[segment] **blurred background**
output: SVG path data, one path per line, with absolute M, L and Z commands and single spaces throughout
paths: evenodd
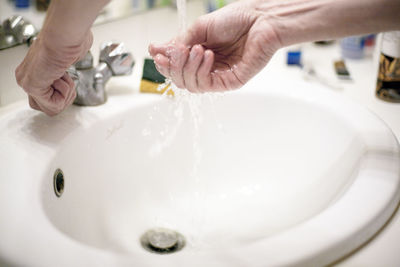
M 104 23 L 148 11 L 149 10 L 164 7 L 176 7 L 176 0 L 112 0 L 103 10 L 99 15 L 95 23 L 96 24 Z M 39 29 L 42 24 L 45 17 L 45 13 L 49 5 L 51 0 L 0 0 L 0 21 L 2 21 L 13 15 L 22 15 L 23 17 L 31 22 Z M 204 11 L 209 12 L 213 11 L 235 0 L 204 0 Z

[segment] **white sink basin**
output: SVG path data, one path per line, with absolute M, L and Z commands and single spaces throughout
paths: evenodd
M 182 110 L 176 109 L 177 102 L 152 95 L 111 96 L 105 105 L 93 108 L 72 107 L 60 116 L 51 118 L 22 106 L 10 108 L 0 116 L 0 262 L 21 266 L 312 266 L 328 264 L 348 254 L 365 242 L 385 224 L 399 202 L 400 176 L 399 146 L 394 136 L 382 121 L 363 108 L 322 89 L 305 87 L 289 90 L 260 88 L 249 93 L 246 89 L 209 100 L 205 96 L 195 122 L 186 104 Z M 180 233 L 186 238 L 186 246 L 180 251 L 167 255 L 152 254 L 141 247 L 140 238 L 147 230 L 159 227 L 168 228 Z M 54 195 L 53 174 L 58 167 L 63 171 L 65 187 L 61 198 Z M 179 123 L 179 111 L 185 115 Z

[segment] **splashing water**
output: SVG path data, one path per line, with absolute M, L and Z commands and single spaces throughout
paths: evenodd
M 193 121 L 194 131 L 193 142 L 194 162 L 191 176 L 196 176 L 198 167 L 201 161 L 202 153 L 199 143 L 199 137 L 200 125 L 202 121 L 202 118 L 200 110 L 201 103 L 205 95 L 211 100 L 210 94 L 199 95 L 200 94 L 194 94 L 185 89 L 178 88 L 171 80 L 167 78 L 164 84 L 160 85 L 157 90 L 160 91 L 169 86 L 170 89 L 165 91 L 163 95 L 164 98 L 169 97 L 168 92 L 170 90 L 174 91 L 173 113 L 176 119 L 175 124 L 173 125 L 165 125 L 165 129 L 160 131 L 160 138 L 150 149 L 149 154 L 153 157 L 161 153 L 166 147 L 170 146 L 182 124 L 184 107 L 185 103 L 188 105 Z M 178 15 L 179 29 L 179 33 L 183 35 L 187 27 L 186 16 L 186 0 L 176 0 Z M 150 130 L 144 129 L 143 132 L 143 136 L 147 136 L 151 134 Z M 167 51 L 168 54 L 171 54 L 171 51 Z M 173 50 L 172 46 L 169 50 Z
M 147 126 L 142 132 L 143 137 L 156 136 L 156 140 L 151 146 L 149 150 L 149 156 L 153 158 L 162 155 L 163 151 L 172 145 L 183 125 L 184 119 L 185 107 L 188 107 L 189 113 L 189 117 L 193 126 L 192 146 L 193 152 L 193 164 L 191 167 L 190 176 L 193 180 L 197 189 L 192 202 L 187 203 L 187 213 L 188 219 L 192 221 L 193 234 L 187 237 L 190 244 L 195 247 L 203 242 L 199 239 L 206 227 L 207 221 L 207 209 L 204 204 L 207 197 L 205 193 L 207 188 L 207 184 L 201 183 L 201 178 L 198 172 L 201 162 L 203 154 L 202 148 L 200 144 L 200 130 L 203 120 L 203 116 L 201 106 L 205 101 L 210 102 L 212 107 L 214 101 L 224 95 L 223 93 L 212 93 L 194 94 L 185 89 L 178 88 L 170 79 L 166 79 L 165 83 L 158 87 L 159 92 L 169 85 L 169 89 L 164 91 L 162 98 L 172 101 L 166 110 L 161 108 L 156 103 L 149 117 L 148 124 L 155 124 L 152 118 L 157 115 L 163 117 L 164 121 L 159 132 L 152 132 Z M 182 34 L 186 31 L 186 0 L 177 0 L 177 4 L 179 25 L 179 33 Z M 219 130 L 223 131 L 222 125 L 218 120 L 214 108 L 212 108 L 216 124 Z M 180 201 L 174 195 L 170 193 L 170 201 Z M 168 94 L 169 90 L 173 90 L 174 96 Z
M 212 104 L 206 106 L 211 108 L 211 112 L 215 120 L 215 126 L 219 131 L 223 132 L 222 124 L 218 121 L 216 113 L 214 109 L 214 102 L 222 97 L 224 93 L 208 93 L 198 94 L 192 93 L 185 89 L 181 89 L 177 87 L 168 78 L 165 83 L 159 86 L 159 91 L 168 86 L 174 92 L 174 96 L 169 95 L 167 90 L 163 93 L 162 98 L 168 102 L 168 106 L 161 106 L 163 101 L 155 105 L 150 112 L 148 123 L 151 128 L 157 122 L 149 118 L 162 117 L 161 126 L 157 120 L 158 127 L 156 132 L 145 128 L 142 132 L 143 137 L 156 137 L 150 146 L 149 153 L 150 158 L 164 157 L 164 153 L 167 149 L 176 144 L 178 134 L 183 130 L 185 131 L 188 124 L 193 127 L 192 136 L 189 135 L 193 152 L 191 164 L 187 178 L 192 180 L 195 191 L 190 201 L 182 205 L 182 203 L 176 203 L 176 206 L 181 206 L 185 211 L 184 213 L 190 226 L 190 231 L 185 234 L 190 247 L 202 247 L 207 245 L 202 238 L 210 222 L 208 214 L 210 204 L 207 193 L 209 184 L 202 179 L 199 168 L 201 164 L 203 155 L 203 149 L 201 145 L 201 137 L 200 132 L 205 114 L 202 108 L 203 104 Z M 182 200 L 172 192 L 169 192 L 169 201 L 174 202 L 178 202 Z M 156 222 L 163 225 L 170 223 L 175 224 L 167 219 L 157 217 Z
M 198 94 L 192 93 L 185 89 L 178 88 L 170 79 L 166 79 L 165 83 L 160 85 L 157 90 L 161 91 L 167 86 L 174 92 L 174 96 L 169 95 L 167 89 L 163 94 L 161 98 L 171 100 L 170 104 L 166 110 L 161 110 L 159 106 L 155 105 L 148 117 L 148 124 L 153 124 L 152 120 L 156 113 L 164 118 L 164 122 L 161 130 L 159 130 L 157 139 L 151 146 L 149 150 L 149 156 L 153 158 L 162 154 L 164 150 L 172 145 L 184 121 L 184 114 L 185 106 L 188 106 L 189 117 L 193 126 L 192 146 L 194 159 L 191 173 L 191 177 L 194 177 L 197 182 L 199 178 L 197 175 L 198 168 L 201 162 L 202 154 L 202 150 L 200 144 L 200 130 L 203 119 L 203 114 L 201 110 L 202 104 L 206 102 L 212 103 L 217 99 L 224 95 L 223 93 L 206 93 Z M 154 133 L 147 127 L 142 130 L 142 135 L 145 137 L 150 136 Z M 217 119 L 214 108 L 212 110 L 216 123 L 219 130 L 222 131 L 222 125 Z

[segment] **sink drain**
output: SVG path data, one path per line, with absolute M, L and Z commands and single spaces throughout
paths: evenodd
M 143 234 L 140 240 L 142 247 L 148 251 L 155 253 L 163 254 L 172 253 L 181 250 L 185 244 L 185 240 L 183 236 L 177 232 L 168 229 L 162 228 L 156 228 L 150 230 Z
M 57 169 L 54 173 L 53 178 L 53 183 L 54 191 L 57 197 L 61 197 L 62 194 L 64 190 L 64 175 L 61 169 Z

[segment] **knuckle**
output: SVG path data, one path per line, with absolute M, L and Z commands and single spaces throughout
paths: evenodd
M 34 90 L 30 84 L 27 80 L 27 76 L 22 74 L 22 72 L 20 68 L 18 67 L 15 71 L 15 75 L 17 84 L 28 94 L 32 94 Z
M 47 112 L 46 114 L 52 117 L 62 112 L 62 108 L 61 111 L 58 107 L 57 109 L 53 109 L 48 111 Z
M 59 113 L 56 113 L 52 111 L 48 111 L 44 112 L 47 113 L 45 114 L 51 117 L 53 117 Z
M 47 103 L 46 106 L 46 111 L 45 113 L 50 116 L 54 116 L 62 112 L 64 108 L 64 103 L 56 102 L 58 103 Z
M 64 109 L 65 108 L 64 105 L 58 105 L 54 107 L 53 111 L 56 115 L 57 114 L 61 113 Z
M 21 87 L 22 87 L 22 83 L 21 70 L 20 70 L 21 68 L 22 67 L 18 66 L 15 71 L 15 76 L 17 84 Z

